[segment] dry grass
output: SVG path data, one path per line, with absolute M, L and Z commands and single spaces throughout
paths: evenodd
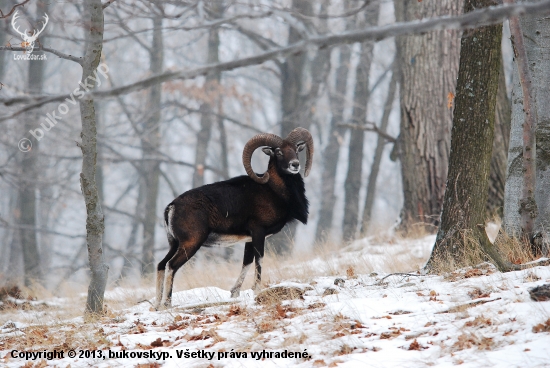
M 474 267 L 484 262 L 490 261 L 482 251 L 478 241 L 471 231 L 466 230 L 461 232 L 459 236 L 448 240 L 458 242 L 458 248 L 461 253 L 458 257 L 441 257 L 435 260 L 434 265 L 434 272 L 441 274 L 448 274 L 455 270 L 467 267 Z M 488 223 L 485 229 L 488 236 L 498 251 L 503 255 L 505 259 L 514 264 L 523 264 L 537 259 L 538 255 L 534 254 L 530 242 L 526 239 L 521 239 L 507 235 L 501 228 L 501 221 L 497 218 L 493 218 L 491 223 Z M 460 258 L 460 261 L 455 260 Z
M 508 236 L 505 232 L 501 231 L 497 237 L 494 244 L 502 255 L 509 261 L 515 264 L 520 264 L 535 260 L 536 258 L 535 254 L 533 254 L 530 243 L 525 239 L 520 239 Z

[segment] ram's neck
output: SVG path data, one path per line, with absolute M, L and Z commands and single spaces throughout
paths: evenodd
M 305 224 L 307 223 L 308 211 L 309 204 L 305 194 L 305 187 L 303 179 L 300 174 L 295 174 L 295 175 L 282 173 L 278 170 L 276 165 L 271 158 L 268 168 L 268 172 L 270 176 L 268 183 L 271 189 L 281 197 L 288 203 L 290 210 L 289 215 L 294 218 Z

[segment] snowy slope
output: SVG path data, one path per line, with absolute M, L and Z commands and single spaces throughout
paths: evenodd
M 503 274 L 495 271 L 491 265 L 485 263 L 474 269 L 465 269 L 446 276 L 416 276 L 396 275 L 383 279 L 386 273 L 355 274 L 344 269 L 340 275 L 328 275 L 320 266 L 319 275 L 309 280 L 294 280 L 273 285 L 283 290 L 290 289 L 301 290 L 302 298 L 291 300 L 275 300 L 262 304 L 255 303 L 251 290 L 242 292 L 238 300 L 230 299 L 229 291 L 211 287 L 175 292 L 172 309 L 156 312 L 151 307 L 152 299 L 125 310 L 115 311 L 98 322 L 84 325 L 81 318 L 41 324 L 38 311 L 21 312 L 21 320 L 6 321 L 0 328 L 0 366 L 19 367 L 29 362 L 11 356 L 11 350 L 25 351 L 64 350 L 65 358 L 46 361 L 42 364 L 64 367 L 133 367 L 139 364 L 150 367 L 326 367 L 393 367 L 452 366 L 460 364 L 465 367 L 550 367 L 550 302 L 535 302 L 530 299 L 528 289 L 550 282 L 550 266 Z M 334 262 L 348 264 L 349 258 L 370 257 L 372 264 L 377 264 L 376 245 L 355 243 Z M 433 236 L 419 241 L 405 241 L 393 247 L 396 257 L 405 249 L 419 252 L 433 244 Z M 102 356 L 67 358 L 68 349 L 80 350 L 87 349 L 101 350 Z M 119 288 L 109 292 L 106 299 L 114 299 L 127 292 Z M 72 340 L 52 342 L 56 336 L 61 336 L 71 330 Z M 46 336 L 43 341 L 31 338 L 37 331 Z M 36 314 L 35 323 L 26 322 L 32 312 Z M 88 334 L 87 340 L 77 338 L 78 334 Z M 153 290 L 141 290 L 144 294 L 153 295 Z

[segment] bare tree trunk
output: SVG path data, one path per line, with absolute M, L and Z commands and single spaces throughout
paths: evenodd
M 120 279 L 124 279 L 130 275 L 133 268 L 133 265 L 136 259 L 137 242 L 139 229 L 143 222 L 142 217 L 145 212 L 145 194 L 144 175 L 140 174 L 140 182 L 138 192 L 138 196 L 134 213 L 134 217 L 132 220 L 132 225 L 129 238 L 127 242 L 123 266 L 121 270 Z
M 43 283 L 43 270 L 38 246 L 37 219 L 37 185 L 36 185 L 38 157 L 39 159 L 38 148 L 39 141 L 35 140 L 33 149 L 30 152 L 22 153 L 21 170 L 19 186 L 20 222 L 20 235 L 21 247 L 23 254 L 23 259 L 25 279 L 25 286 L 31 286 L 33 282 Z M 45 62 L 40 60 L 30 60 L 28 67 L 28 90 L 30 94 L 41 95 L 43 88 Z M 35 128 L 36 123 L 39 119 L 39 114 L 38 110 L 34 110 L 26 114 L 25 125 L 25 132 Z M 47 12 L 47 5 L 41 2 L 37 3 L 37 9 L 38 13 Z M 44 54 L 39 51 L 35 54 Z
M 538 214 L 537 205 L 535 201 L 536 173 L 536 142 L 535 137 L 538 118 L 535 97 L 526 49 L 524 45 L 524 37 L 521 25 L 518 17 L 512 17 L 509 21 L 512 44 L 518 72 L 519 80 L 522 88 L 524 120 L 523 125 L 523 182 L 522 193 L 520 203 L 520 208 L 522 235 L 531 238 L 534 234 L 535 220 Z M 513 4 L 513 0 L 503 0 L 508 4 Z
M 397 44 L 401 70 L 400 92 L 401 108 L 401 127 L 399 147 L 404 195 L 404 202 L 401 214 L 401 229 L 406 232 L 413 230 L 417 224 L 432 232 L 439 222 L 447 176 L 452 116 L 452 100 L 455 90 L 460 48 L 459 31 L 436 31 L 420 36 L 403 36 L 398 39 Z M 409 21 L 443 15 L 456 15 L 462 12 L 463 0 L 395 0 L 397 21 Z
M 87 232 L 86 236 L 91 277 L 86 305 L 86 314 L 100 314 L 103 310 L 103 301 L 109 268 L 104 259 L 102 243 L 102 237 L 104 230 L 104 218 L 100 203 L 95 177 L 96 173 L 97 144 L 96 118 L 93 98 L 84 95 L 79 102 L 80 106 L 82 129 L 80 146 L 83 156 L 82 171 L 80 175 L 81 188 L 85 201 L 87 213 L 86 228 Z M 86 24 L 87 43 L 82 65 L 83 70 L 81 82 L 95 87 L 97 82 L 88 76 L 97 76 L 97 68 L 99 64 L 102 50 L 104 22 L 102 5 L 101 0 L 90 0 L 85 3 L 85 14 L 83 24 Z
M 296 127 L 301 126 L 307 129 L 309 128 L 310 122 L 302 118 L 305 112 L 303 107 L 305 101 L 303 79 L 306 72 L 307 54 L 305 51 L 288 57 L 282 65 L 281 72 L 281 104 L 282 116 L 280 136 L 285 137 Z M 293 222 L 286 225 L 281 231 L 268 239 L 268 246 L 278 255 L 287 255 L 291 253 L 292 249 L 292 244 L 295 237 L 297 223 Z M 292 10 L 300 14 L 307 15 L 313 15 L 312 1 L 307 0 L 292 0 Z M 293 27 L 289 27 L 288 44 L 292 44 L 301 40 L 303 36 Z
M 212 128 L 214 121 L 214 105 L 220 106 L 219 95 L 219 85 L 221 78 L 220 72 L 207 75 L 205 85 L 208 101 L 203 102 L 200 108 L 201 118 L 200 122 L 201 126 L 200 130 L 197 136 L 195 160 L 195 170 L 193 176 L 193 187 L 195 188 L 204 185 L 204 175 L 209 142 L 210 141 Z M 219 63 L 219 31 L 216 27 L 209 30 L 208 41 L 207 64 Z M 216 3 L 212 3 L 211 11 L 215 19 L 223 16 L 224 6 L 223 0 Z M 218 122 L 218 127 L 223 128 L 223 120 Z M 220 136 L 223 133 L 220 129 Z
M 334 92 L 330 94 L 330 104 L 332 117 L 330 122 L 328 143 L 322 154 L 323 166 L 322 176 L 321 205 L 316 231 L 316 239 L 319 245 L 323 237 L 328 237 L 332 226 L 334 205 L 336 201 L 335 188 L 336 173 L 341 143 L 344 138 L 345 128 L 339 126 L 343 121 L 343 116 L 348 75 L 351 52 L 349 45 L 340 46 L 339 55 L 339 62 L 336 72 Z
M 282 124 L 281 122 L 281 136 L 284 137 L 291 131 L 298 126 L 302 126 L 307 129 L 309 123 L 300 121 L 302 111 L 301 107 L 303 102 L 303 88 L 304 69 L 307 59 L 307 53 L 303 52 L 288 57 L 284 63 L 281 72 L 282 81 L 281 90 Z M 292 0 L 292 9 L 299 14 L 308 15 L 313 15 L 312 2 L 307 0 Z M 293 44 L 301 40 L 303 36 L 293 27 L 289 28 L 288 45 Z
M 161 84 L 151 87 L 148 98 L 146 114 L 147 118 L 142 136 L 142 140 L 143 152 L 145 160 L 144 165 L 145 170 L 144 175 L 146 187 L 145 194 L 145 210 L 143 228 L 143 245 L 141 269 L 142 275 L 149 275 L 155 273 L 154 255 L 155 233 L 157 221 L 157 201 L 159 189 L 160 163 L 156 158 L 158 158 L 161 140 L 160 132 L 162 89 Z M 164 51 L 162 29 L 163 16 L 157 13 L 153 18 L 153 37 L 152 44 L 150 48 L 150 71 L 152 75 L 160 74 L 163 69 L 163 61 Z
M 359 193 L 361 186 L 363 156 L 364 136 L 364 130 L 358 129 L 351 132 L 350 139 L 348 157 L 348 169 L 345 184 L 344 214 L 343 225 L 343 234 L 344 240 L 350 240 L 356 235 L 358 220 L 359 222 Z M 352 114 L 352 123 L 362 125 L 366 123 L 367 117 L 367 108 L 369 97 L 369 77 L 373 56 L 374 41 L 362 43 L 361 48 L 360 60 L 357 68 L 354 95 L 354 102 Z M 367 27 L 376 25 L 378 21 L 379 9 L 379 3 L 375 2 L 366 7 L 364 25 Z
M 383 136 L 378 135 L 377 144 L 368 180 L 366 198 L 364 208 L 361 232 L 365 233 L 368 229 L 371 220 L 372 212 L 375 198 L 377 177 L 379 172 L 383 152 L 387 141 Z M 389 117 L 391 112 L 397 88 L 398 72 L 398 68 L 394 66 L 389 86 L 387 98 L 385 103 L 384 110 L 379 130 L 382 132 L 386 132 L 389 121 Z
M 523 38 L 532 75 L 538 120 L 536 134 L 536 178 L 535 197 L 538 213 L 535 223 L 535 234 L 540 235 L 543 242 L 536 251 L 542 251 L 547 254 L 550 250 L 550 154 L 550 93 L 550 44 L 548 40 L 550 36 L 550 27 L 546 17 L 529 16 L 520 18 L 523 31 Z M 523 93 L 519 77 L 516 62 L 514 68 L 512 94 L 512 122 L 508 162 L 508 173 L 506 184 L 504 219 L 504 229 L 509 235 L 522 236 L 521 227 L 520 204 L 518 200 L 521 196 L 523 185 L 522 156 L 523 144 L 522 130 L 524 119 Z
M 195 166 L 195 170 L 193 176 L 193 189 L 204 185 L 204 177 L 205 167 L 212 127 L 213 112 L 209 103 L 205 102 L 200 107 L 200 115 L 201 113 L 200 122 L 201 128 L 197 135 L 196 143 Z
M 487 207 L 487 212 L 489 216 L 496 214 L 503 217 L 504 196 L 506 177 L 506 169 L 508 150 L 510 135 L 511 109 L 510 101 L 507 94 L 505 77 L 503 64 L 501 61 L 501 68 L 499 76 L 499 81 L 496 105 L 495 128 L 495 133 L 491 163 Z
M 22 250 L 21 248 L 20 233 L 19 229 L 12 229 L 9 245 L 9 254 L 7 268 L 7 281 L 17 283 L 22 279 L 24 280 L 24 271 Z M 10 188 L 10 206 L 15 223 L 18 223 L 20 219 L 19 200 L 18 195 L 20 191 L 16 188 Z
M 331 113 L 331 119 L 329 129 L 328 143 L 322 154 L 322 162 L 323 160 L 322 173 L 321 204 L 316 231 L 316 236 L 317 244 L 321 244 L 320 240 L 329 237 L 332 226 L 334 208 L 336 201 L 335 189 L 336 173 L 341 144 L 344 140 L 345 128 L 338 125 L 344 123 L 343 117 L 346 99 L 347 82 L 349 69 L 351 58 L 351 46 L 347 45 L 339 46 L 338 63 L 336 67 L 335 84 L 333 90 L 329 92 L 329 97 Z M 354 5 L 351 1 L 345 2 L 344 10 L 347 11 Z M 349 19 L 346 24 L 346 30 L 352 29 L 352 23 Z
M 485 209 L 488 192 L 488 184 L 494 128 L 496 97 L 497 93 L 501 59 L 502 25 L 478 28 L 463 35 L 461 43 L 460 66 L 457 84 L 451 143 L 451 152 L 449 164 L 449 174 L 439 229 L 437 234 L 436 243 L 426 267 L 431 272 L 439 272 L 443 264 L 458 267 L 468 263 L 468 247 L 479 247 L 494 260 L 498 267 L 502 270 L 504 262 L 489 240 L 485 232 Z M 496 5 L 496 0 L 465 0 L 465 12 L 478 8 Z

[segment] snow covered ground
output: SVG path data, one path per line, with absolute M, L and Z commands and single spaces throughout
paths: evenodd
M 385 278 L 389 261 L 406 262 L 405 253 L 413 260 L 425 257 L 434 241 L 434 236 L 417 240 L 399 240 L 387 245 L 368 240 L 357 241 L 335 257 L 331 263 L 317 259 L 306 261 L 319 273 L 306 279 L 285 280 L 269 287 L 280 294 L 264 296 L 257 303 L 251 290 L 243 291 L 238 301 L 229 297 L 229 292 L 213 286 L 175 292 L 172 309 L 154 312 L 150 299 L 126 309 L 110 310 L 101 321 L 84 324 L 82 318 L 46 318 L 55 309 L 61 310 L 72 301 L 60 298 L 28 302 L 25 310 L 0 312 L 0 366 L 119 367 L 322 367 L 442 367 L 460 365 L 467 367 L 550 367 L 550 301 L 536 302 L 530 299 L 528 289 L 550 282 L 550 267 L 537 267 L 527 270 L 501 274 L 488 263 L 444 276 L 394 275 Z M 153 290 L 116 288 L 106 294 L 107 305 L 132 295 L 154 296 Z M 353 266 L 360 260 L 374 271 L 359 273 Z M 63 352 L 63 358 L 44 360 L 54 351 Z M 73 351 L 78 355 L 73 358 L 66 356 Z

